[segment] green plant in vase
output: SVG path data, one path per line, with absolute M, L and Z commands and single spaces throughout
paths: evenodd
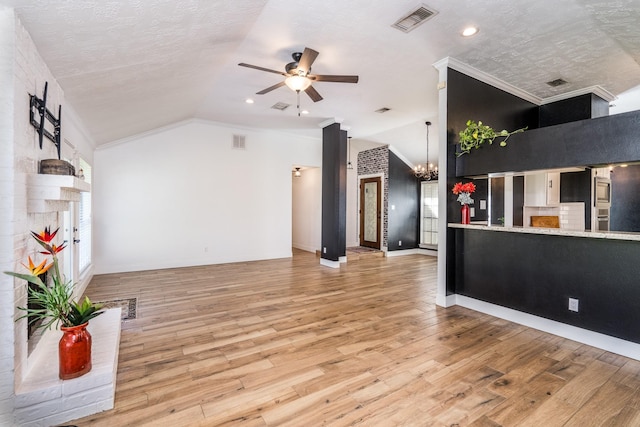
M 48 329 L 54 324 L 60 323 L 62 327 L 69 327 L 78 326 L 103 313 L 102 305 L 92 303 L 87 296 L 82 302 L 74 302 L 73 296 L 72 282 L 66 282 L 60 272 L 57 254 L 66 248 L 65 244 L 58 246 L 52 242 L 59 230 L 57 228 L 52 234 L 47 226 L 44 231 L 40 233 L 31 232 L 32 236 L 43 249 L 40 253 L 51 256 L 51 263 L 47 264 L 47 259 L 43 260 L 39 265 L 35 265 L 30 256 L 28 258 L 28 265 L 22 264 L 28 270 L 29 274 L 10 272 L 4 272 L 12 276 L 17 277 L 35 285 L 28 289 L 28 300 L 36 308 L 24 307 L 17 307 L 27 313 L 17 319 L 28 317 L 31 323 L 42 321 L 38 328 Z M 40 276 L 51 269 L 52 284 L 50 286 L 43 282 Z
M 497 137 L 503 137 L 504 139 L 500 142 L 500 146 L 503 147 L 507 145 L 506 141 L 513 134 L 524 132 L 528 127 L 521 128 L 510 132 L 506 130 L 496 131 L 488 125 L 484 125 L 481 121 L 476 122 L 469 119 L 466 123 L 466 128 L 459 133 L 460 139 L 460 151 L 455 154 L 459 156 L 470 153 L 471 149 L 478 149 L 485 143 L 492 144 Z

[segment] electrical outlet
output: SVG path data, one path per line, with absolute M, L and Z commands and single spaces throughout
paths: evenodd
M 399 240 L 399 246 L 402 246 L 402 242 L 403 241 Z
M 204 251 L 205 253 L 208 252 L 208 247 L 204 247 Z
M 323 253 L 326 254 L 326 247 L 323 248 Z
M 579 300 L 575 298 L 569 298 L 568 309 L 571 311 L 578 312 L 579 310 Z

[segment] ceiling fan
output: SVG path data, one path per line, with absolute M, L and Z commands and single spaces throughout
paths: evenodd
M 284 72 L 244 63 L 239 63 L 240 66 L 283 75 L 285 80 L 256 93 L 262 95 L 285 85 L 298 93 L 303 90 L 315 103 L 324 98 L 311 85 L 313 81 L 322 82 L 358 83 L 359 76 L 347 75 L 322 75 L 310 74 L 312 65 L 319 53 L 312 49 L 305 47 L 304 52 L 296 52 L 292 54 L 293 62 L 286 64 Z

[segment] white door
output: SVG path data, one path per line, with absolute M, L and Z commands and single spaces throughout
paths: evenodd
M 70 206 L 69 210 L 64 212 L 63 220 L 62 235 L 67 246 L 63 252 L 64 256 L 63 261 L 63 273 L 67 282 L 70 281 L 75 284 L 79 279 L 78 234 L 79 225 L 78 224 L 78 202 L 70 202 Z

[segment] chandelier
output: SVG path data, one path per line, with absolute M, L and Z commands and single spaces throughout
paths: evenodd
M 438 180 L 438 167 L 433 165 L 432 163 L 429 163 L 429 127 L 432 123 L 429 121 L 425 122 L 427 128 L 427 132 L 426 136 L 427 144 L 427 162 L 425 166 L 421 165 L 416 166 L 413 170 L 416 177 L 427 181 Z

